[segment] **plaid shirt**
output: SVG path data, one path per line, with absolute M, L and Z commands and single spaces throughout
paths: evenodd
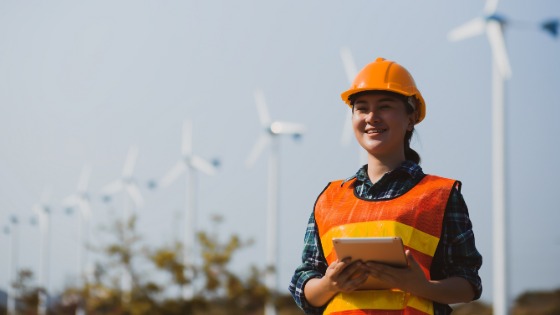
M 461 277 L 470 282 L 475 292 L 475 300 L 480 297 L 482 290 L 481 280 L 477 273 L 482 263 L 482 257 L 477 250 L 467 207 L 461 194 L 459 184 L 457 189 L 453 189 L 447 204 L 444 217 L 441 237 L 432 261 L 430 272 L 432 280 L 439 280 L 455 276 Z M 314 307 L 307 302 L 304 295 L 304 286 L 309 279 L 323 277 L 328 266 L 322 250 L 315 220 L 314 213 L 312 212 L 306 229 L 302 259 L 302 263 L 296 270 L 292 278 L 289 289 L 297 305 L 304 310 L 306 314 L 322 314 L 325 306 L 321 307 Z M 394 198 L 405 193 L 418 183 L 425 175 L 419 165 L 410 161 L 406 161 L 396 169 L 387 173 L 375 184 L 371 182 L 367 174 L 367 165 L 363 166 L 354 176 L 350 177 L 346 181 L 356 178 L 355 189 L 357 196 L 371 200 L 380 200 Z M 434 314 L 439 315 L 450 314 L 452 309 L 447 305 L 434 302 Z

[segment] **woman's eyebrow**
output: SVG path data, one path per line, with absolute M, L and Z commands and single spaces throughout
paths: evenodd
M 378 100 L 378 102 L 394 101 L 397 101 L 397 98 L 391 97 L 387 96 L 389 97 L 385 97 Z

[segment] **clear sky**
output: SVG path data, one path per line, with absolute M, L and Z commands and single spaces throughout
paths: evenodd
M 297 143 L 290 138 L 281 139 L 279 288 L 285 293 L 294 268 L 299 264 L 305 227 L 316 197 L 330 180 L 349 177 L 359 168 L 358 145 L 342 146 L 340 141 L 347 109 L 338 95 L 349 86 L 339 54 L 340 47 L 349 47 L 359 68 L 380 56 L 400 62 L 412 73 L 427 103 L 427 117 L 418 127 L 413 146 L 422 155 L 424 172 L 460 179 L 484 265 L 480 272 L 484 286 L 483 301 L 492 300 L 491 129 L 491 58 L 488 40 L 482 36 L 454 43 L 447 41 L 448 31 L 482 14 L 485 1 L 374 1 L 320 1 L 192 0 L 188 1 L 96 1 L 0 2 L 0 225 L 5 226 L 13 213 L 21 219 L 18 267 L 38 268 L 39 228 L 29 224 L 33 206 L 49 188 L 52 213 L 51 285 L 56 290 L 75 279 L 77 268 L 77 218 L 64 213 L 60 200 L 75 191 L 83 164 L 92 165 L 90 186 L 95 227 L 117 218 L 122 201 L 117 197 L 111 205 L 100 201 L 99 190 L 120 175 L 129 146 L 136 145 L 140 149 L 135 174 L 146 202 L 139 211 L 139 230 L 152 245 L 172 241 L 181 227 L 176 223 L 184 204 L 185 181 L 177 181 L 168 189 L 149 190 L 145 183 L 164 174 L 180 156 L 181 123 L 187 118 L 194 120 L 194 152 L 205 158 L 219 158 L 222 163 L 219 173 L 212 177 L 201 174 L 198 179 L 199 212 L 197 225 L 202 229 L 211 229 L 210 215 L 223 214 L 222 237 L 235 233 L 256 243 L 238 254 L 233 265 L 243 271 L 251 264 L 262 266 L 265 260 L 267 150 L 250 170 L 243 165 L 261 130 L 252 93 L 257 87 L 264 91 L 272 118 L 306 124 L 307 132 Z M 557 266 L 560 259 L 560 206 L 555 202 L 560 169 L 557 162 L 560 107 L 560 42 L 539 30 L 539 22 L 560 15 L 560 2 L 554 0 L 502 1 L 497 10 L 508 19 L 506 38 L 513 75 L 507 86 L 507 131 L 509 284 L 513 296 L 530 289 L 560 288 Z M 8 236 L 0 233 L 0 288 L 6 288 Z

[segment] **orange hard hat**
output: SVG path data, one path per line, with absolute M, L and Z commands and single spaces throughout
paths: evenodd
M 417 88 L 414 80 L 410 73 L 403 67 L 397 63 L 383 58 L 377 58 L 375 61 L 365 66 L 357 75 L 349 89 L 341 94 L 342 100 L 351 107 L 349 97 L 354 94 L 365 91 L 388 91 L 415 98 L 415 108 L 418 113 L 418 117 L 416 124 L 423 120 L 426 113 L 425 102 L 420 92 Z

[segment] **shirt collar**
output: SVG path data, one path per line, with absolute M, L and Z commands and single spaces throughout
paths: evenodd
M 421 167 L 416 163 L 407 159 L 403 163 L 393 170 L 386 173 L 384 176 L 392 176 L 401 174 L 410 176 L 413 180 L 423 176 L 424 174 Z M 355 178 L 361 182 L 368 182 L 372 184 L 367 173 L 368 167 L 367 163 L 358 170 L 356 174 L 344 180 L 341 185 Z

